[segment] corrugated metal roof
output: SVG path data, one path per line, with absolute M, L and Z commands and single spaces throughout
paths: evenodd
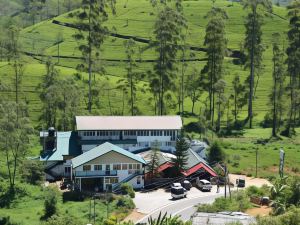
M 75 156 L 79 155 L 81 153 L 76 139 L 77 137 L 76 132 L 72 132 L 71 131 L 67 132 L 57 132 L 57 144 L 56 148 L 52 151 L 45 154 L 41 156 L 41 160 L 44 161 L 63 161 L 63 156 L 69 156 L 67 155 Z
M 74 169 L 75 168 L 90 161 L 103 155 L 111 151 L 114 151 L 118 153 L 128 157 L 139 162 L 143 164 L 146 164 L 145 160 L 139 156 L 134 154 L 119 147 L 108 142 L 105 143 L 94 148 L 72 159 L 72 164 Z
M 180 116 L 76 116 L 76 120 L 77 130 L 167 130 L 165 129 L 174 130 L 180 130 L 182 127 L 182 121 Z

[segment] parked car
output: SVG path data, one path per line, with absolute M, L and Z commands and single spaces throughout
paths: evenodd
M 182 187 L 181 183 L 172 183 L 171 188 L 176 187 Z
M 237 180 L 236 178 L 236 183 L 237 187 L 245 187 L 245 179 L 243 178 L 238 178 Z
M 204 179 L 201 180 L 197 179 L 196 182 L 197 187 L 202 191 L 208 191 L 210 192 L 212 188 L 212 186 L 210 182 Z
M 192 185 L 188 180 L 184 180 L 182 185 L 186 190 L 190 190 L 192 186 Z
M 173 199 L 176 199 L 183 198 L 187 197 L 187 190 L 181 186 L 180 187 L 178 186 L 176 187 L 172 187 L 171 190 L 171 195 Z

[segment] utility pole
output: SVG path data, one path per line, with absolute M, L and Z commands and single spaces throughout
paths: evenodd
M 95 221 L 96 216 L 95 213 L 95 199 L 96 199 L 94 195 L 94 224 L 96 224 Z
M 257 178 L 257 177 L 258 173 L 257 175 L 258 171 L 258 146 L 256 146 L 256 173 L 255 177 Z
M 224 192 L 225 196 L 225 200 L 227 197 L 227 166 L 225 165 L 224 164 L 225 168 L 225 194 Z

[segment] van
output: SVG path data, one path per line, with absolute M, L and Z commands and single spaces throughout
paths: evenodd
M 172 187 L 171 190 L 171 195 L 173 199 L 176 199 L 183 198 L 187 197 L 187 190 L 181 186 L 182 187 Z
M 210 182 L 204 179 L 201 180 L 197 179 L 196 182 L 197 187 L 202 191 L 208 191 L 210 192 L 212 188 L 212 186 Z

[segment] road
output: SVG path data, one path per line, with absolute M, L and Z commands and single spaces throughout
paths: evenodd
M 178 215 L 180 216 L 182 220 L 186 221 L 190 219 L 192 215 L 196 212 L 196 208 L 193 206 L 195 206 L 201 203 L 211 203 L 215 200 L 214 199 L 223 195 L 225 195 L 223 193 L 219 193 L 217 195 L 216 193 L 206 196 L 201 196 L 189 198 L 187 199 L 175 200 L 168 204 L 154 210 L 146 216 L 141 219 L 135 223 L 147 223 L 149 217 L 156 218 L 158 217 L 160 213 L 163 214 L 168 213 L 166 214 L 171 215 L 173 216 Z

